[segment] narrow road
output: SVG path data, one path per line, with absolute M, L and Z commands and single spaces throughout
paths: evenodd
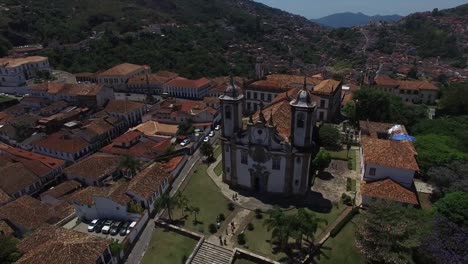
M 154 222 L 156 220 L 162 215 L 159 213 L 153 218 L 149 219 L 147 224 L 144 229 L 128 257 L 125 263 L 130 264 L 136 264 L 140 263 L 148 247 L 155 229 Z M 200 160 L 201 156 L 199 149 L 197 149 L 192 156 L 190 156 L 187 162 L 184 167 L 181 171 L 179 175 L 172 184 L 172 188 L 170 192 L 170 196 L 174 196 L 177 192 L 182 184 L 187 178 L 190 172 L 199 160 Z M 220 132 L 216 130 L 215 136 L 209 140 L 214 144 L 218 140 Z
M 369 43 L 369 38 L 367 33 L 368 33 L 367 31 L 361 28 L 360 31 L 362 35 L 363 33 L 363 37 L 364 36 L 366 41 L 365 44 L 362 49 L 363 53 L 365 54 L 367 50 Z

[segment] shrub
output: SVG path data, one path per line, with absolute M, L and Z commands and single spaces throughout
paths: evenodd
M 238 235 L 237 238 L 237 243 L 240 245 L 244 245 L 246 242 L 245 234 L 242 233 Z
M 209 226 L 209 231 L 212 235 L 213 234 L 217 232 L 217 228 L 215 224 L 211 223 Z
M 219 221 L 224 221 L 225 219 L 225 218 L 224 214 L 220 213 L 222 214 L 219 214 Z
M 259 209 L 255 209 L 255 217 L 258 219 L 262 219 L 263 218 L 262 211 Z
M 319 135 L 321 146 L 322 146 L 328 150 L 337 150 L 341 148 L 341 144 L 340 140 L 341 138 L 340 131 L 332 125 L 326 124 L 319 129 Z
M 254 225 L 252 223 L 248 223 L 247 228 L 250 232 L 251 231 L 254 230 Z
M 228 210 L 233 211 L 235 209 L 235 205 L 231 202 L 229 203 L 228 204 Z
M 348 170 L 353 170 L 353 164 L 351 159 L 349 160 L 348 160 L 347 164 Z
M 351 206 L 353 203 L 353 201 L 351 197 L 345 193 L 343 193 L 341 199 L 342 203 L 346 205 Z

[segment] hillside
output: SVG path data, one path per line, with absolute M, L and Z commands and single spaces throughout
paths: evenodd
M 0 43 L 4 54 L 7 47 L 41 42 L 46 48 L 43 54 L 51 57 L 51 61 L 57 68 L 73 72 L 86 71 L 95 71 L 124 61 L 148 64 L 156 70 L 161 69 L 175 70 L 189 77 L 226 75 L 233 66 L 236 74 L 253 75 L 253 65 L 258 58 L 275 68 L 268 70 L 283 71 L 292 68 L 309 68 L 333 58 L 349 57 L 359 40 L 343 42 L 338 35 L 302 17 L 294 15 L 248 0 L 99 0 L 47 0 L 6 0 L 0 8 Z
M 335 28 L 348 27 L 363 26 L 368 24 L 373 21 L 394 22 L 400 20 L 402 17 L 398 15 L 391 15 L 383 16 L 377 15 L 373 16 L 369 16 L 359 12 L 360 13 L 343 12 L 345 13 L 340 13 L 334 14 L 317 19 L 313 19 L 312 21 L 328 27 Z

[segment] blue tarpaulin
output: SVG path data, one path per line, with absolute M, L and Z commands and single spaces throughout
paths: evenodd
M 396 134 L 392 135 L 392 137 L 393 140 L 402 141 L 407 140 L 413 142 L 415 141 L 415 138 L 411 136 L 404 134 Z

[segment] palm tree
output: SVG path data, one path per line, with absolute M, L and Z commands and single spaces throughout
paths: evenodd
M 124 169 L 130 171 L 132 177 L 136 174 L 140 164 L 140 162 L 132 156 L 128 155 L 125 155 L 120 162 L 119 167 L 120 169 Z
M 193 207 L 192 208 L 192 212 L 194 216 L 194 222 L 197 223 L 198 223 L 197 215 L 200 213 L 200 208 L 195 206 Z
M 159 210 L 166 209 L 168 213 L 169 220 L 172 221 L 172 211 L 175 209 L 185 208 L 189 206 L 187 206 L 188 199 L 184 196 L 180 194 L 180 193 L 172 197 L 170 195 L 167 191 L 155 202 L 155 209 L 159 211 Z
M 301 231 L 301 237 L 300 242 L 302 246 L 302 235 L 305 235 L 307 240 L 311 242 L 313 242 L 314 235 L 316 232 L 318 228 L 318 224 L 321 223 L 327 223 L 326 219 L 319 218 L 313 213 L 312 213 L 308 211 L 303 208 L 300 208 L 295 216 L 295 217 L 299 223 L 300 223 L 299 228 Z
M 266 226 L 268 231 L 272 231 L 272 235 L 271 240 L 276 239 L 278 242 L 281 249 L 284 249 L 288 240 L 290 231 L 290 226 L 288 223 L 288 217 L 284 214 L 280 208 L 276 207 L 274 209 L 270 210 L 269 214 L 269 218 L 264 220 L 263 225 Z

